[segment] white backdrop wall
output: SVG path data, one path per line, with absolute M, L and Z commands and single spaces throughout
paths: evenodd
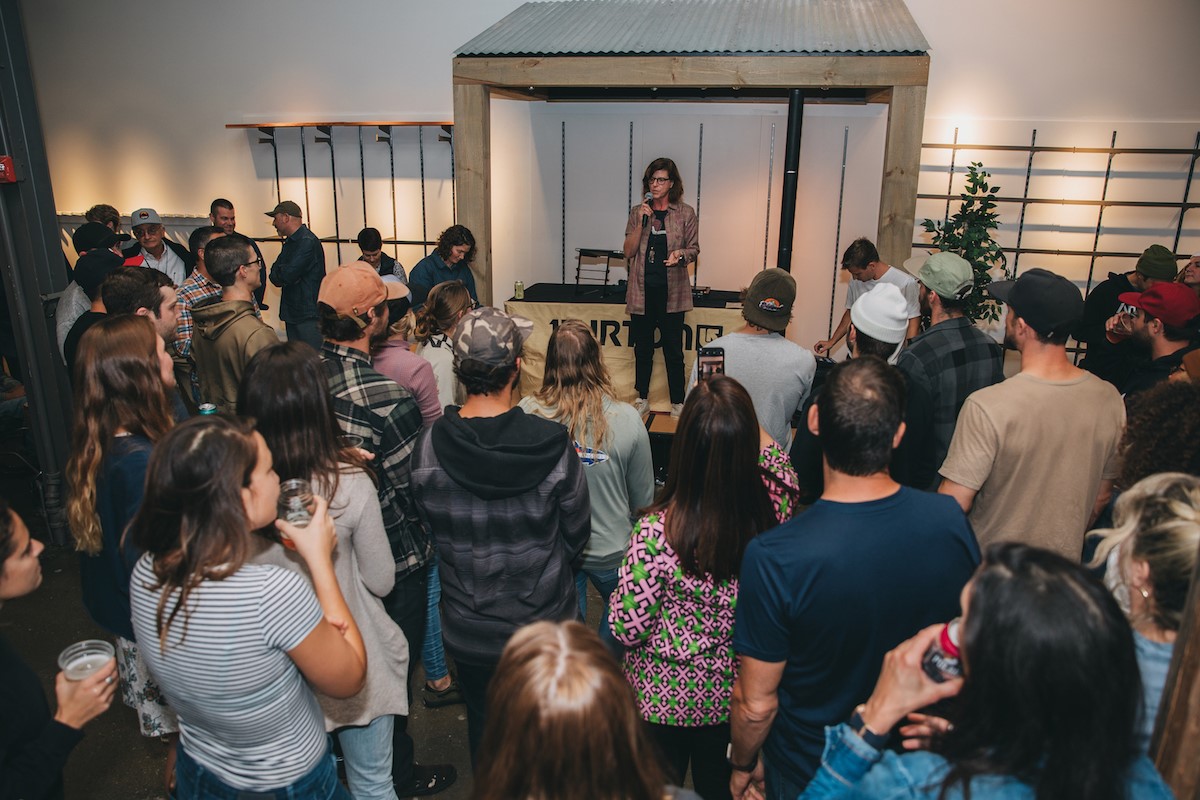
M 58 209 L 64 215 L 107 201 L 126 213 L 142 204 L 191 219 L 203 214 L 211 197 L 226 195 L 238 206 L 241 231 L 261 236 L 273 233 L 261 212 L 275 203 L 274 164 L 255 132 L 225 130 L 225 123 L 333 120 L 450 119 L 452 51 L 519 5 L 519 0 L 352 0 L 334 5 L 316 0 L 224 0 L 197 2 L 26 0 L 23 8 Z M 957 127 L 960 142 L 1025 144 L 1036 127 L 1039 145 L 1107 146 L 1114 129 L 1122 146 L 1191 147 L 1200 121 L 1200 85 L 1188 67 L 1200 21 L 1196 0 L 1156 0 L 1140 5 L 1117 0 L 1015 0 L 994 4 L 909 0 L 909 7 L 932 47 L 925 141 L 950 141 Z M 505 297 L 513 280 L 558 280 L 562 248 L 560 134 L 564 120 L 568 133 L 566 257 L 573 262 L 573 247 L 617 245 L 626 208 L 629 122 L 635 122 L 634 171 L 660 152 L 678 160 L 693 201 L 700 123 L 705 124 L 700 283 L 738 289 L 762 263 L 771 125 L 777 126 L 771 216 L 777 219 L 786 120 L 782 106 L 550 104 L 495 101 L 493 107 L 495 296 Z M 806 113 L 794 266 L 803 300 L 790 335 L 808 344 L 826 329 L 836 250 L 858 234 L 874 234 L 884 120 L 877 107 L 810 106 Z M 335 130 L 339 228 L 349 238 L 364 224 L 357 135 Z M 396 131 L 396 231 L 401 238 L 421 239 L 415 132 Z M 451 218 L 448 148 L 425 129 L 427 231 L 433 237 Z M 1095 216 L 1053 205 L 1027 218 L 1027 235 L 1073 248 L 1094 236 Z M 1103 160 L 1039 159 L 1036 180 L 1059 197 L 1092 190 L 1106 168 Z M 1178 166 L 1120 160 L 1109 191 L 1174 199 L 1183 192 L 1161 174 L 1178 175 Z M 386 151 L 366 130 L 367 220 L 391 236 L 393 223 Z M 311 222 L 321 236 L 334 234 L 328 147 L 307 139 Z M 1169 214 L 1115 214 L 1101 249 L 1130 249 L 1175 225 Z M 304 184 L 293 144 L 281 149 L 281 193 L 300 200 Z M 945 191 L 945 154 L 925 151 L 921 191 Z M 986 156 L 1008 190 L 1024 182 L 1024 160 Z M 843 135 L 848 130 L 849 152 L 841 242 L 834 242 Z M 1200 249 L 1195 220 L 1187 224 L 1181 250 Z M 943 206 L 924 202 L 917 216 L 939 216 Z M 411 266 L 424 249 L 403 248 L 400 259 Z M 774 221 L 768 240 L 768 262 L 775 256 Z M 1006 216 L 1003 236 L 1012 236 L 1015 221 Z

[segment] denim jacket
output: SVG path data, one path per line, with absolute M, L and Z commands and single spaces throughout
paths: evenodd
M 820 768 L 799 799 L 816 800 L 827 798 L 844 798 L 892 800 L 938 797 L 941 782 L 948 770 L 949 762 L 937 754 L 921 751 L 899 755 L 890 751 L 881 752 L 867 744 L 845 724 L 826 728 L 826 744 Z M 1127 775 L 1126 796 L 1140 800 L 1170 799 L 1173 795 L 1146 756 L 1139 756 L 1131 765 Z M 975 800 L 1035 800 L 1035 790 L 1012 776 L 988 775 L 971 779 L 971 797 Z M 961 789 L 957 787 L 946 795 L 954 800 L 962 798 Z

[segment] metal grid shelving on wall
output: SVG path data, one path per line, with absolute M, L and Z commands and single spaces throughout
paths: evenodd
M 1113 271 L 1128 271 L 1146 246 L 1153 243 L 1164 244 L 1183 259 L 1192 251 L 1182 244 L 1200 249 L 1200 224 L 1191 213 L 1200 203 L 1190 198 L 1200 151 L 1200 132 L 1196 133 L 1191 147 L 1155 148 L 1118 146 L 1118 131 L 1112 131 L 1109 147 L 1039 146 L 1037 129 L 1032 131 L 1028 145 L 959 143 L 957 128 L 952 143 L 922 143 L 923 152 L 949 152 L 948 165 L 922 163 L 922 186 L 927 186 L 942 171 L 946 174 L 946 192 L 919 192 L 917 218 L 948 218 L 961 195 L 955 192 L 955 177 L 964 175 L 966 163 L 979 160 L 1002 188 L 996 199 L 1002 223 L 995 235 L 1009 259 L 1009 267 L 1018 273 L 1022 266 L 1043 266 L 1076 281 L 1085 294 L 1106 275 L 1098 267 L 1114 266 Z M 931 249 L 927 233 L 917 227 L 913 248 Z M 1021 182 L 1021 192 L 1003 191 L 1015 179 Z

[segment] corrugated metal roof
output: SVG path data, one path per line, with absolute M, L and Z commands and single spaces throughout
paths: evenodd
M 903 0 L 565 0 L 561 2 L 528 2 L 458 49 L 459 56 L 497 56 L 639 54 L 672 55 L 705 54 L 924 54 L 930 48 Z

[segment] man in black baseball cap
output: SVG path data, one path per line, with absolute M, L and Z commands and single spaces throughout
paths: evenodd
M 269 273 L 270 282 L 281 289 L 279 312 L 279 319 L 284 322 L 288 339 L 303 341 L 320 352 L 322 341 L 317 305 L 320 286 L 326 274 L 324 250 L 318 237 L 303 223 L 302 212 L 297 203 L 290 201 L 280 201 L 271 211 L 264 212 L 284 241 L 281 250 Z
M 1085 531 L 1109 499 L 1118 468 L 1117 449 L 1124 425 L 1124 403 L 1113 386 L 1071 364 L 1064 346 L 1084 313 L 1079 289 L 1067 279 L 1043 269 L 1028 269 L 1015 281 L 996 281 L 989 286 L 992 295 L 1006 304 L 1005 343 L 1021 355 L 1020 373 L 970 395 L 962 407 L 948 454 L 939 471 L 943 479 L 939 491 L 954 497 L 968 514 L 982 548 L 998 540 L 1015 540 L 1048 549 L 1079 562 Z

